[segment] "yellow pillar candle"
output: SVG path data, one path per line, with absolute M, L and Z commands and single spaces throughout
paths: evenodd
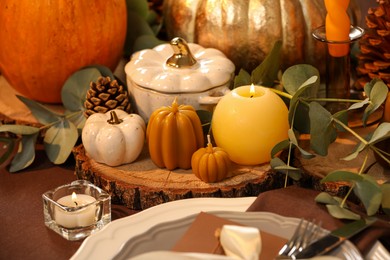
M 337 42 L 349 41 L 350 23 L 350 19 L 347 13 L 347 10 L 350 0 L 325 0 L 325 5 L 327 12 L 325 24 L 326 34 L 326 39 L 329 41 L 339 41 Z M 328 50 L 330 55 L 336 57 L 341 57 L 347 55 L 349 52 L 349 44 L 347 43 L 343 44 L 337 43 L 334 44 L 330 43 L 328 45 Z
M 288 138 L 288 131 L 289 127 L 288 118 L 288 110 L 282 99 L 268 88 L 257 86 L 251 86 L 247 85 L 234 89 L 220 100 L 217 105 L 214 112 L 212 122 L 212 132 L 217 145 L 225 150 L 233 162 L 243 165 L 254 165 L 269 162 L 271 158 L 271 149 L 278 143 Z

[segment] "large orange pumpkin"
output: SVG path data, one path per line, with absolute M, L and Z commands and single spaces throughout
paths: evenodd
M 95 0 L 91 1 L 75 0 L 0 0 L 0 71 L 11 85 L 21 94 L 29 98 L 46 103 L 61 103 L 61 89 L 65 81 L 72 73 L 85 66 L 96 64 L 104 65 L 114 70 L 117 65 L 122 54 L 126 33 L 127 16 L 125 0 Z

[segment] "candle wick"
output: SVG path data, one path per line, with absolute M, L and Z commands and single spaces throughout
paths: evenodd
M 74 202 L 77 207 L 78 205 L 78 204 L 75 200 Z
M 251 95 L 250 98 L 253 98 L 253 95 Z

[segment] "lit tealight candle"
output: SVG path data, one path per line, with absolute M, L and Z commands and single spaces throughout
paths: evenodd
M 350 19 L 347 13 L 347 10 L 350 0 L 325 0 L 325 5 L 327 12 L 325 24 L 326 32 L 326 36 L 327 40 L 332 41 L 340 42 L 349 41 L 350 25 Z M 338 43 L 332 44 L 331 42 L 328 46 L 329 54 L 335 57 L 341 57 L 347 55 L 349 52 L 349 43 L 343 44 Z
M 74 193 L 71 195 L 65 196 L 57 200 L 58 203 L 64 206 L 72 208 L 80 208 L 74 211 L 66 211 L 58 207 L 55 207 L 55 212 L 54 217 L 57 224 L 66 228 L 70 228 L 85 227 L 92 225 L 96 222 L 95 215 L 96 210 L 96 206 L 93 202 L 97 201 L 94 197 L 84 194 L 78 194 Z
M 248 85 L 234 89 L 220 100 L 215 109 L 212 121 L 212 132 L 217 145 L 226 151 L 233 162 L 243 165 L 254 165 L 269 162 L 271 158 L 271 149 L 278 143 L 288 138 L 288 131 L 289 127 L 288 118 L 288 110 L 282 99 L 268 88 L 258 86 Z

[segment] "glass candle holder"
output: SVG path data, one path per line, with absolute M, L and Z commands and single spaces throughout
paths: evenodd
M 111 196 L 103 190 L 89 182 L 84 180 L 78 180 L 71 183 L 46 192 L 42 195 L 43 199 L 44 219 L 45 225 L 68 240 L 79 240 L 84 238 L 101 229 L 111 221 Z
M 326 52 L 326 97 L 334 99 L 348 99 L 350 96 L 351 85 L 350 82 L 351 75 L 350 56 L 350 50 L 346 55 L 339 57 L 332 56 L 329 52 L 329 49 L 327 45 Z M 312 35 L 315 39 L 328 45 L 335 45 L 333 46 L 341 45 L 350 44 L 360 39 L 364 34 L 364 29 L 357 26 L 351 26 L 350 30 L 349 39 L 348 41 L 332 41 L 326 39 L 326 35 L 325 26 L 320 26 L 313 31 Z M 348 103 L 344 102 L 330 102 L 325 106 L 332 114 L 341 110 L 348 109 Z

